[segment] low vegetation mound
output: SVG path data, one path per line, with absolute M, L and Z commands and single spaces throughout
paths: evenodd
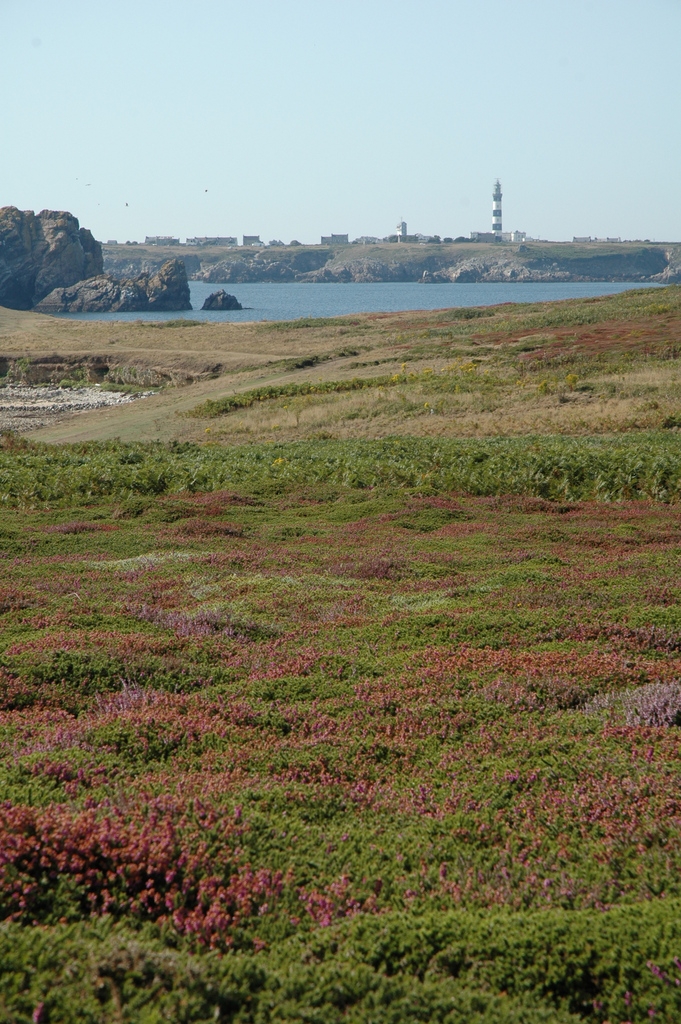
M 595 438 L 538 437 L 451 440 L 396 438 L 379 441 L 314 441 L 283 444 L 244 445 L 233 449 L 216 445 L 102 442 L 57 446 L 17 441 L 10 434 L 0 454 L 0 501 L 7 505 L 81 501 L 106 496 L 155 495 L 185 491 L 211 491 L 233 486 L 248 493 L 284 493 L 302 486 L 337 485 L 367 488 L 397 488 L 434 493 L 462 492 L 477 495 L 522 494 L 558 500 L 645 498 L 673 502 L 681 496 L 681 440 L 676 434 L 656 433 Z

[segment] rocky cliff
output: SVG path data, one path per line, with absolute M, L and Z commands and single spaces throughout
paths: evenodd
M 631 281 L 669 283 L 681 281 L 681 246 L 638 243 L 601 244 L 531 243 L 521 246 L 506 244 L 456 243 L 424 245 L 402 244 L 280 247 L 182 250 L 189 277 L 210 283 L 288 282 L 484 282 Z M 157 268 L 170 252 L 130 246 L 117 246 L 104 249 L 106 270 L 110 273 L 120 273 L 123 266 L 129 274 Z
M 89 230 L 80 227 L 77 218 L 67 212 L 42 210 L 38 215 L 31 211 L 21 211 L 14 207 L 0 208 L 0 305 L 15 309 L 29 309 L 57 287 L 68 287 L 81 280 L 103 273 L 102 249 Z
M 103 245 L 104 259 L 103 272 L 114 277 L 124 279 L 136 277 L 144 273 L 152 275 L 156 273 L 165 262 L 172 258 L 177 258 L 178 248 L 163 247 L 143 248 L 139 246 L 111 246 Z M 181 248 L 181 256 L 189 279 L 198 279 L 197 275 L 201 269 L 201 260 L 199 256 L 187 251 L 185 246 Z M 142 253 L 137 252 L 141 249 Z
M 665 269 L 659 276 L 660 283 L 665 284 L 676 284 L 681 283 L 681 246 L 673 246 L 666 251 L 667 265 Z
M 479 255 L 458 261 L 452 265 L 424 271 L 424 280 L 436 282 L 500 282 L 585 281 L 589 280 L 612 281 L 652 281 L 669 270 L 668 256 L 662 249 L 652 248 L 636 251 L 612 252 L 596 252 L 589 254 L 566 253 L 562 258 L 544 254 L 529 247 L 522 247 L 514 252 L 503 251 L 490 255 Z
M 165 262 L 155 274 L 144 273 L 135 278 L 121 280 L 108 275 L 99 275 L 77 283 L 71 287 L 54 289 L 35 306 L 36 311 L 47 313 L 82 312 L 111 312 L 171 311 L 191 309 L 187 276 L 184 262 L 179 259 L 173 259 Z

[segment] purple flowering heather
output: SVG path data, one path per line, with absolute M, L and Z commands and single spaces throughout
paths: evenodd
M 681 720 L 681 684 L 675 681 L 667 683 L 653 683 L 621 692 L 598 695 L 584 706 L 584 711 L 588 714 L 611 713 L 622 714 L 628 726 L 670 727 Z

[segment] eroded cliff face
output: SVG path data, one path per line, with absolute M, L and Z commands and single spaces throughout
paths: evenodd
M 681 283 L 681 246 L 673 246 L 668 249 L 666 253 L 667 259 L 667 266 L 659 277 L 660 283 L 667 284 L 676 284 Z
M 37 215 L 32 211 L 21 211 L 14 207 L 0 208 L 0 305 L 15 309 L 30 309 L 57 287 L 67 287 L 103 272 L 102 249 L 89 230 L 80 227 L 77 218 L 68 212 L 43 210 Z
M 202 261 L 200 268 L 193 275 L 194 279 L 210 283 L 215 282 L 241 283 L 258 281 L 285 282 L 309 280 L 311 275 L 321 270 L 334 257 L 331 249 L 301 246 L 288 250 L 269 249 L 250 251 L 243 249 L 235 255 L 214 262 Z
M 158 310 L 175 311 L 191 309 L 189 287 L 184 262 L 178 258 L 165 262 L 155 274 L 144 273 L 133 279 L 118 279 L 108 275 L 98 275 L 66 288 L 55 288 L 34 307 L 38 312 L 51 313 L 80 312 L 134 312 Z
M 174 248 L 174 254 L 166 249 L 157 250 L 155 254 L 146 250 L 144 255 L 140 256 L 136 254 L 136 246 L 125 247 L 125 246 L 108 247 L 104 244 L 103 248 L 104 258 L 104 272 L 108 275 L 121 279 L 128 279 L 136 277 L 142 274 L 154 275 L 168 259 L 177 257 L 178 250 Z M 187 252 L 183 246 L 181 258 L 185 266 L 186 272 L 189 279 L 195 279 L 201 268 L 201 262 L 200 257 Z
M 209 283 L 294 282 L 344 283 L 349 282 L 458 282 L 462 283 L 493 282 L 620 281 L 671 283 L 681 281 L 681 246 L 624 243 L 613 246 L 532 243 L 524 246 L 493 244 L 392 245 L 280 248 L 182 251 L 189 277 Z M 123 266 L 129 274 L 158 268 L 169 255 L 145 250 L 137 255 L 133 247 L 118 246 L 104 251 L 107 272 L 119 274 Z
M 661 247 L 652 247 L 616 252 L 595 252 L 582 255 L 566 246 L 563 256 L 543 255 L 541 249 L 491 245 L 484 251 L 468 255 L 463 251 L 450 252 L 448 246 L 433 247 L 421 256 L 415 255 L 405 259 L 379 259 L 351 253 L 328 262 L 320 270 L 304 275 L 307 281 L 340 282 L 419 281 L 425 283 L 530 282 L 581 281 L 593 280 L 610 281 L 653 281 L 670 272 L 670 254 Z

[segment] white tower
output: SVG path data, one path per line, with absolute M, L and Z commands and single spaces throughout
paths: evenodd
M 405 241 L 407 236 L 407 223 L 400 218 L 397 227 L 397 235 L 398 241 Z
M 501 239 L 502 231 L 502 193 L 500 181 L 497 178 L 493 192 L 492 230 L 492 231 L 498 239 Z

